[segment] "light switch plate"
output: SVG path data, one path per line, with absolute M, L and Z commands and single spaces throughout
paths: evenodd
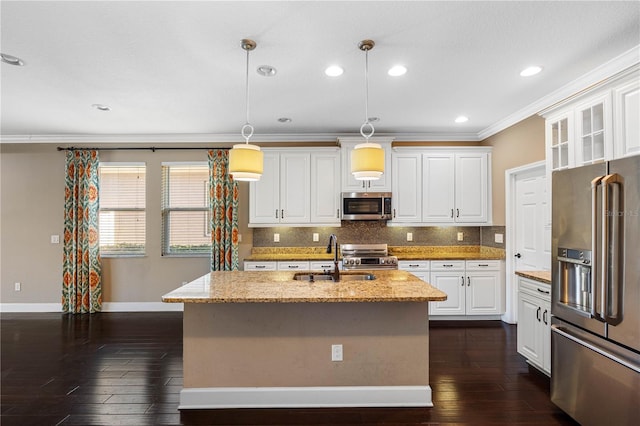
M 238 234 L 238 242 L 242 242 L 242 234 Z
M 318 242 L 319 240 L 319 233 L 313 233 L 313 242 Z
M 280 235 L 281 234 L 277 233 L 272 234 L 274 235 L 273 240 L 275 242 L 280 242 Z
M 19 282 L 15 282 L 14 285 L 14 290 L 18 292 L 21 291 L 21 283 Z
M 498 243 L 502 243 L 504 242 L 503 238 L 503 234 L 499 233 L 496 233 L 495 236 L 495 242 Z
M 343 361 L 343 346 L 340 344 L 335 344 L 331 346 L 332 353 L 331 357 L 332 361 Z
M 458 232 L 457 235 L 457 241 L 463 241 L 463 232 Z
M 413 241 L 413 233 L 409 232 L 407 232 L 406 237 L 407 241 Z

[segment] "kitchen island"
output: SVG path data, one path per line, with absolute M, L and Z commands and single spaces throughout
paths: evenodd
M 392 406 L 432 406 L 431 391 L 429 384 L 429 347 L 428 302 L 446 300 L 446 294 L 405 271 L 376 269 L 374 280 L 363 281 L 343 272 L 341 282 L 323 281 L 308 282 L 294 280 L 294 272 L 272 272 L 236 271 L 212 272 L 163 296 L 164 303 L 184 303 L 183 338 L 184 381 L 179 409 L 303 407 Z

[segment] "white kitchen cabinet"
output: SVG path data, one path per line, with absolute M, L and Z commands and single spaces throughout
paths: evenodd
M 517 351 L 526 358 L 528 362 L 549 375 L 551 374 L 551 342 L 550 319 L 551 310 L 550 293 L 550 285 L 527 279 L 522 277 L 518 277 L 518 314 L 517 337 Z
M 309 261 L 277 261 L 277 266 L 276 270 L 281 271 L 307 271 L 310 269 L 310 265 Z
M 447 301 L 431 303 L 430 315 L 467 316 L 483 315 L 488 316 L 497 316 L 504 313 L 504 297 L 503 262 L 498 260 L 471 260 L 467 261 L 431 261 L 430 283 L 448 294 Z
M 430 266 L 430 262 L 427 260 L 413 260 L 411 261 L 405 260 L 398 262 L 398 269 L 401 270 L 407 271 L 418 277 L 420 279 L 428 283 L 430 278 L 429 276 Z
M 430 302 L 430 316 L 445 315 L 465 315 L 466 282 L 465 277 L 465 261 L 452 260 L 450 261 L 431 261 L 430 284 L 446 293 L 447 297 L 447 301 Z
M 579 94 L 555 105 L 540 113 L 545 119 L 545 136 L 548 178 L 553 171 L 582 166 L 640 153 L 640 67 L 634 66 L 606 80 Z
M 395 148 L 392 156 L 393 172 L 392 190 L 393 220 L 388 224 L 435 225 L 457 224 L 464 225 L 485 225 L 491 223 L 490 148 L 433 148 L 415 149 Z
M 422 154 L 411 152 L 393 152 L 392 157 L 392 221 L 402 223 L 417 223 L 422 221 L 422 181 L 421 177 L 422 169 Z
M 614 134 L 616 142 L 616 157 L 619 158 L 640 153 L 640 80 L 637 77 L 630 82 L 619 87 L 614 90 L 614 115 L 616 118 L 616 125 Z
M 349 137 L 347 138 L 339 138 L 341 148 L 342 192 L 391 192 L 392 171 L 391 156 L 391 148 L 392 138 L 380 137 L 371 137 L 370 142 L 380 144 L 385 153 L 385 170 L 380 179 L 376 180 L 366 181 L 356 180 L 351 173 L 351 155 L 355 146 L 366 141 L 361 137 Z
M 277 270 L 277 262 L 273 261 L 244 261 L 244 271 L 273 271 Z
M 309 269 L 312 271 L 333 271 L 334 267 L 334 263 L 333 260 L 326 260 L 324 261 L 310 261 L 309 264 Z M 339 270 L 342 270 L 342 263 L 340 262 L 339 261 L 338 266 Z
M 321 149 L 309 150 L 292 149 L 288 150 L 264 150 L 264 173 L 259 181 L 250 183 L 249 212 L 249 227 L 287 225 L 291 226 L 332 225 L 340 225 L 339 204 L 339 153 L 336 148 L 326 150 Z
M 337 149 L 329 152 L 311 152 L 311 223 L 318 224 L 333 224 L 340 225 L 340 192 L 341 188 L 340 175 L 340 154 Z

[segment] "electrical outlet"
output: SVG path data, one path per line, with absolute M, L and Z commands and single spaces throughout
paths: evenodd
M 463 232 L 458 232 L 457 235 L 457 240 L 459 241 L 463 241 Z
M 60 243 L 60 239 L 59 235 L 51 235 L 50 240 L 51 244 L 58 244 Z
M 273 241 L 276 242 L 280 242 L 280 234 L 278 233 L 274 233 L 273 236 Z
M 503 234 L 499 233 L 496 233 L 495 236 L 495 242 L 498 243 L 503 243 Z
M 331 348 L 331 360 L 334 361 L 343 361 L 343 346 L 340 344 L 333 344 Z
M 318 242 L 319 240 L 319 233 L 313 233 L 313 242 Z
M 242 242 L 242 234 L 239 234 L 238 232 L 238 242 Z
M 406 236 L 406 240 L 409 241 L 413 241 L 413 233 L 409 232 L 407 232 Z
M 18 292 L 21 291 L 21 283 L 19 282 L 15 282 L 14 285 L 14 290 Z

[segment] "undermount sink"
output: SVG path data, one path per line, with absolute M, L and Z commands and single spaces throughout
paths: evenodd
M 296 273 L 293 278 L 294 280 L 301 281 L 306 281 L 310 282 L 319 281 L 333 281 L 333 276 L 323 273 Z M 343 273 L 339 275 L 341 281 L 369 281 L 377 279 L 374 274 L 366 273 Z

